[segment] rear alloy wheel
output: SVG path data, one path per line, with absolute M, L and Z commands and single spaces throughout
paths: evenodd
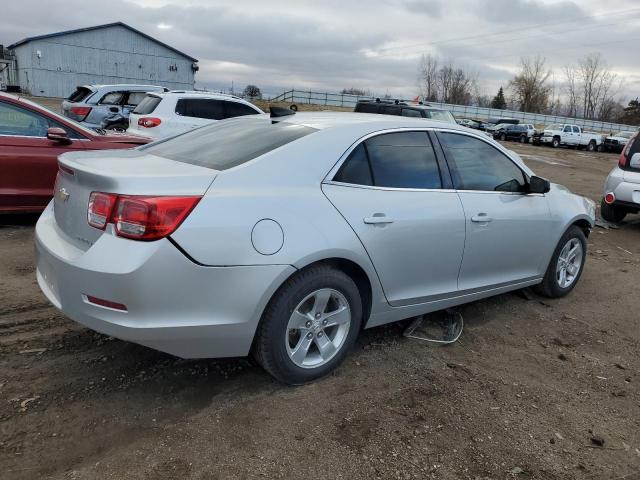
M 617 223 L 621 222 L 627 215 L 627 211 L 619 207 L 614 205 L 608 204 L 603 199 L 601 202 L 601 215 L 604 220 L 608 222 Z
M 586 238 L 584 232 L 580 227 L 573 224 L 565 233 L 560 240 L 555 250 L 541 284 L 537 285 L 534 289 L 540 294 L 550 298 L 558 298 L 567 295 L 576 285 L 582 273 L 586 256 Z
M 595 141 L 590 141 L 587 147 L 588 152 L 589 151 L 592 152 L 596 151 L 596 145 Z
M 323 376 L 330 372 L 344 359 L 359 333 L 362 314 L 361 298 L 358 288 L 350 277 L 343 272 L 326 265 L 316 265 L 300 272 L 287 281 L 274 296 L 266 309 L 256 334 L 253 351 L 256 360 L 275 378 L 286 384 L 302 384 Z
M 558 137 L 554 137 L 552 141 L 552 147 L 554 148 L 558 148 L 560 145 L 560 139 Z
M 505 133 L 501 133 L 500 136 L 500 140 L 502 141 L 506 141 L 506 135 Z
M 525 135 L 521 135 L 520 138 L 520 143 L 527 143 L 527 136 Z

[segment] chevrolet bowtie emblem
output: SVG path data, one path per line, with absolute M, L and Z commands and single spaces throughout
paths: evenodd
M 65 188 L 61 188 L 58 192 L 58 197 L 62 202 L 66 202 L 68 199 L 70 195 Z

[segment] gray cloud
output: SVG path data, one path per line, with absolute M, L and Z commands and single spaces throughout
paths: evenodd
M 417 69 L 421 53 L 432 53 L 476 71 L 487 94 L 494 94 L 499 85 L 506 85 L 517 67 L 520 55 L 543 54 L 559 78 L 561 67 L 592 51 L 601 51 L 618 74 L 629 77 L 628 95 L 637 96 L 640 67 L 629 52 L 637 42 L 640 8 L 635 0 L 619 1 L 614 8 L 600 7 L 599 0 L 549 2 L 545 0 L 424 0 L 397 0 L 392 2 L 380 0 L 327 0 L 315 5 L 289 0 L 221 0 L 214 2 L 203 0 L 113 0 L 99 3 L 82 0 L 58 0 L 55 10 L 44 0 L 23 0 L 4 5 L 0 21 L 0 43 L 9 44 L 28 36 L 116 21 L 123 21 L 201 60 L 201 68 L 196 77 L 199 86 L 226 88 L 233 82 L 239 88 L 252 82 L 271 92 L 293 88 L 335 91 L 350 86 L 369 89 L 378 94 L 390 93 L 399 96 L 414 96 L 417 90 Z

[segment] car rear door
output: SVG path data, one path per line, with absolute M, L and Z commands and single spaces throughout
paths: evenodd
M 427 131 L 401 131 L 374 135 L 359 143 L 348 153 L 345 161 L 337 167 L 322 187 L 325 194 L 351 226 L 366 250 L 377 272 L 389 303 L 396 306 L 422 303 L 441 299 L 454 295 L 457 290 L 457 278 L 464 247 L 465 229 L 464 214 L 460 200 L 451 186 L 451 180 L 442 159 L 437 156 Z
M 0 211 L 32 211 L 44 208 L 51 199 L 57 170 L 57 156 L 67 151 L 86 148 L 88 140 L 80 139 L 76 132 L 44 115 L 11 103 L 0 101 Z M 50 140 L 46 136 L 48 127 L 64 127 L 70 135 L 70 143 L 66 145 Z
M 458 283 L 461 293 L 488 288 L 494 288 L 538 278 L 544 274 L 550 253 L 551 214 L 544 194 L 526 194 L 527 177 L 520 167 L 496 147 L 483 139 L 460 132 L 440 132 L 436 134 L 444 150 L 456 190 L 462 203 L 466 219 L 466 238 L 463 258 Z

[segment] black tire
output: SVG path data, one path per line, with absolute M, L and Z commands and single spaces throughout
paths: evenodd
M 359 290 L 352 278 L 343 272 L 327 265 L 318 264 L 298 272 L 284 283 L 274 295 L 266 308 L 258 327 L 252 349 L 252 353 L 257 362 L 269 373 L 278 380 L 288 385 L 297 385 L 306 383 L 326 375 L 336 368 L 344 359 L 353 345 L 359 333 L 362 321 L 362 305 Z M 341 293 L 345 298 L 351 311 L 351 322 L 346 338 L 337 353 L 325 364 L 312 368 L 304 368 L 295 364 L 288 354 L 285 340 L 287 333 L 287 326 L 291 315 L 300 302 L 313 292 L 325 288 L 331 288 Z
M 617 206 L 608 204 L 603 199 L 601 202 L 601 215 L 604 220 L 608 222 L 617 223 L 621 222 L 625 217 L 627 215 L 627 211 Z
M 122 133 L 126 131 L 128 127 L 128 125 L 124 124 L 114 124 L 107 126 L 105 130 L 111 131 L 122 132 Z
M 520 143 L 527 143 L 528 140 L 526 135 L 521 135 L 520 138 Z
M 501 133 L 500 136 L 500 140 L 502 141 L 506 141 L 507 138 L 505 133 Z
M 549 298 L 558 298 L 563 297 L 570 293 L 577 284 L 584 269 L 587 250 L 586 238 L 583 229 L 573 224 L 563 235 L 559 241 L 553 254 L 542 282 L 533 288 L 539 294 Z M 573 238 L 577 239 L 582 245 L 582 261 L 578 272 L 574 280 L 568 287 L 564 288 L 560 286 L 557 276 L 557 267 L 560 254 L 564 246 Z
M 554 137 L 552 141 L 552 146 L 553 148 L 557 148 L 560 147 L 560 138 L 558 137 Z
M 596 145 L 595 141 L 591 140 L 587 146 L 587 150 L 591 152 L 597 151 L 596 150 Z

